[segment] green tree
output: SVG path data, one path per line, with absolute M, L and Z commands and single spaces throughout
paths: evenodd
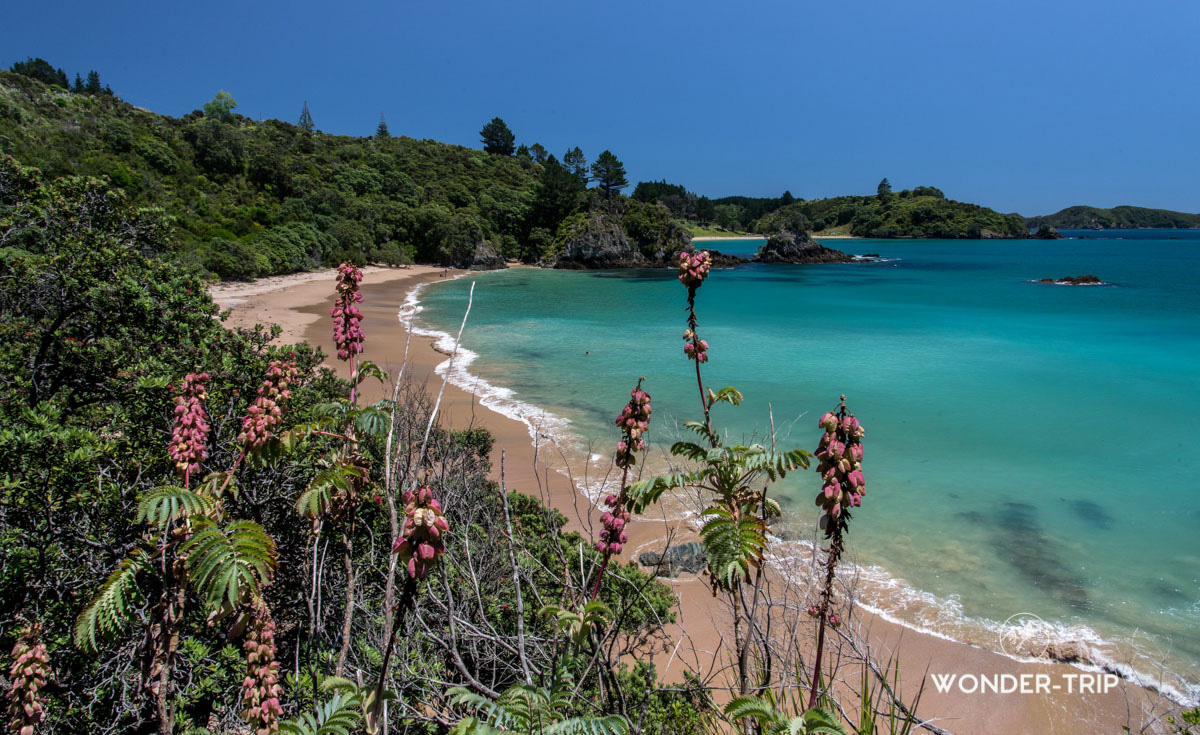
M 390 133 L 383 113 L 381 113 L 380 121 L 377 127 L 375 135 L 376 139 L 382 140 L 390 138 Z
M 38 80 L 46 84 L 59 86 L 66 89 L 70 89 L 65 72 L 61 69 L 56 69 L 44 59 L 28 57 L 25 62 L 14 62 L 10 68 L 12 72 Z
M 100 78 L 98 72 L 95 70 L 90 70 L 88 74 L 85 89 L 86 92 L 91 95 L 98 95 L 102 93 L 103 89 L 100 82 Z
M 534 143 L 529 149 L 531 155 L 535 163 L 545 163 L 548 157 L 547 149 L 541 143 Z
M 577 178 L 582 184 L 586 185 L 589 180 L 589 171 L 587 161 L 583 153 L 580 148 L 577 146 L 565 154 L 563 160 L 563 164 L 569 172 Z
M 627 186 L 628 182 L 623 165 L 611 151 L 605 149 L 591 166 L 592 177 L 598 182 L 598 187 L 605 192 L 606 197 L 610 197 L 614 193 Z
M 877 196 L 881 199 L 887 199 L 892 193 L 892 187 L 888 179 L 885 177 L 879 184 L 877 188 Z
M 76 73 L 73 87 L 72 92 L 79 94 L 85 93 L 86 90 L 84 82 L 82 78 L 79 73 Z
M 298 124 L 299 127 L 306 132 L 311 133 L 314 131 L 314 124 L 306 99 L 303 104 L 302 112 Z
M 513 156 L 515 148 L 515 136 L 501 118 L 495 117 L 481 129 L 480 133 L 485 152 L 500 155 Z
M 585 188 L 583 184 L 551 155 L 545 162 L 539 179 L 526 228 L 528 232 L 540 228 L 550 233 L 556 232 L 560 223 L 578 208 Z M 542 257 L 544 253 L 532 253 L 533 258 Z
M 229 123 L 233 123 L 233 115 L 232 110 L 237 107 L 237 103 L 227 91 L 220 90 L 215 97 L 204 105 L 204 113 L 206 118 L 217 120 L 221 122 Z

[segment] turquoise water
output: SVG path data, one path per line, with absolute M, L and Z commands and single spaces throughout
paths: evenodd
M 712 346 L 704 377 L 710 388 L 733 384 L 746 395 L 745 405 L 718 408 L 713 420 L 735 438 L 766 434 L 770 402 L 783 446 L 816 449 L 818 415 L 834 407 L 841 393 L 867 429 L 865 467 L 868 493 L 854 521 L 850 542 L 861 565 L 885 570 L 893 586 L 913 592 L 913 599 L 890 610 L 897 617 L 959 637 L 971 637 L 965 619 L 988 631 L 1014 614 L 1031 612 L 1124 659 L 1132 645 L 1146 663 L 1160 652 L 1193 683 L 1200 665 L 1200 328 L 1200 232 L 1131 231 L 1066 233 L 1089 238 L 1054 241 L 833 240 L 833 247 L 882 255 L 886 262 L 815 266 L 749 266 L 715 272 L 698 293 L 699 332 Z M 568 421 L 571 434 L 606 451 L 617 438 L 612 422 L 639 375 L 655 401 L 651 437 L 664 446 L 679 435 L 674 423 L 697 417 L 700 402 L 682 346 L 686 291 L 667 270 L 584 272 L 513 270 L 434 285 L 420 294 L 425 325 L 442 330 L 457 329 L 471 279 L 478 283 L 463 346 L 480 355 L 469 371 Z M 780 486 L 796 524 L 808 529 L 815 520 L 815 472 Z M 1032 279 L 1087 273 L 1114 284 L 1105 288 L 1034 285 Z M 752 252 L 757 242 L 700 244 L 732 253 Z

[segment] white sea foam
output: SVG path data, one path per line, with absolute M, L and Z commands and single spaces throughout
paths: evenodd
M 1160 692 L 1183 706 L 1200 705 L 1200 685 L 1168 671 L 1160 664 L 1164 656 L 1149 639 L 1110 641 L 1086 625 L 1024 620 L 1014 624 L 966 615 L 960 601 L 953 596 L 944 597 L 916 588 L 878 565 L 843 563 L 843 573 L 858 580 L 856 605 L 887 621 L 944 640 L 982 647 L 1018 661 L 1047 661 L 1003 652 L 1001 641 L 1013 635 L 1037 647 L 1071 644 L 1090 662 L 1070 665 L 1088 672 L 1113 672 L 1134 683 Z M 581 454 L 579 438 L 571 431 L 571 420 L 516 398 L 514 390 L 492 384 L 468 370 L 479 355 L 459 345 L 457 355 L 442 362 L 434 369 L 437 375 L 446 375 L 448 382 L 477 396 L 482 406 L 525 425 L 535 446 L 554 444 L 578 456 L 585 456 L 591 465 L 607 464 L 608 456 L 594 453 Z M 435 349 L 449 356 L 455 348 L 454 335 L 417 325 L 416 318 L 424 309 L 418 297 L 427 284 L 419 284 L 409 290 L 397 317 L 414 334 L 435 339 Z M 806 541 L 786 541 L 772 536 L 770 559 L 779 570 L 796 569 L 812 563 L 813 543 Z M 576 488 L 593 504 L 617 489 L 619 477 L 603 476 L 598 479 L 575 478 Z M 698 531 L 699 521 L 696 512 L 683 510 L 677 516 L 690 519 Z

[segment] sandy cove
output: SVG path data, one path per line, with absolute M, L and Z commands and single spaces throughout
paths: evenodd
M 1139 706 L 1155 699 L 1150 692 L 1126 682 L 1105 694 L 1067 692 L 1069 678 L 1082 670 L 1063 664 L 1017 661 L 991 651 L 907 628 L 859 609 L 851 623 L 865 633 L 877 661 L 900 656 L 906 699 L 910 701 L 924 675 L 1031 675 L 1044 675 L 1060 689 L 1041 694 L 963 693 L 956 687 L 943 695 L 928 681 L 919 711 L 945 730 L 961 735 L 1037 735 L 1115 732 L 1128 722 L 1137 732 Z M 599 523 L 588 501 L 559 470 L 566 455 L 540 433 L 536 449 L 528 426 L 481 406 L 474 394 L 447 384 L 441 408 L 441 422 L 454 428 L 485 427 L 496 437 L 492 458 L 494 476 L 499 480 L 502 456 L 506 487 L 539 496 L 571 519 L 570 527 L 587 533 Z M 276 324 L 282 327 L 280 343 L 306 341 L 334 355 L 328 311 L 333 299 L 334 269 L 319 272 L 261 279 L 248 283 L 217 284 L 209 290 L 215 302 L 233 311 L 225 324 L 231 327 Z M 666 628 L 672 642 L 653 657 L 661 675 L 670 681 L 680 681 L 686 668 L 706 675 L 729 661 L 728 619 L 701 579 L 690 575 L 670 582 L 679 597 L 678 622 Z M 407 330 L 396 316 L 409 291 L 420 284 L 439 281 L 463 273 L 429 265 L 404 268 L 364 267 L 363 306 L 367 358 L 396 375 L 404 361 Z M 668 536 L 683 541 L 696 537 L 687 525 L 650 512 L 633 520 L 627 559 L 646 549 L 660 550 Z M 433 348 L 433 338 L 412 335 L 406 375 L 436 395 L 442 379 L 433 372 L 447 357 Z M 326 364 L 348 378 L 348 366 L 328 358 Z M 842 674 L 853 684 L 861 675 L 857 667 Z M 585 468 L 573 467 L 578 480 Z M 585 469 L 596 475 L 595 464 Z M 713 685 L 725 683 L 719 675 Z

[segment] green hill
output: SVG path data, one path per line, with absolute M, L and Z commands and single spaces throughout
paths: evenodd
M 841 234 L 877 238 L 1022 238 L 1030 235 L 1022 217 L 1015 214 L 1003 214 L 982 206 L 946 199 L 941 191 L 933 187 L 916 187 L 915 189 L 873 196 L 847 196 L 796 202 L 780 208 L 758 219 L 750 228 L 756 232 L 768 233 L 785 229 L 810 230 L 818 234 L 836 231 Z
M 1128 206 L 1119 206 L 1107 209 L 1087 206 L 1073 206 L 1052 214 L 1025 219 L 1029 228 L 1035 228 L 1045 224 L 1061 229 L 1130 229 L 1153 228 L 1200 228 L 1200 214 L 1192 214 L 1168 210 Z
M 255 121 L 236 114 L 232 98 L 220 97 L 179 119 L 137 108 L 111 95 L 74 92 L 23 74 L 0 71 L 0 151 L 52 177 L 71 175 L 105 176 L 122 189 L 135 206 L 162 208 L 173 220 L 170 259 L 202 275 L 238 279 L 298 271 L 345 261 L 397 264 L 413 261 L 468 266 L 483 241 L 505 256 L 532 262 L 552 258 L 563 246 L 562 223 L 573 214 L 602 209 L 637 246 L 667 240 L 675 229 L 666 208 L 586 189 L 584 177 L 569 171 L 539 145 L 539 162 L 524 145 L 509 155 L 403 136 L 366 138 L 325 134 L 276 120 Z

